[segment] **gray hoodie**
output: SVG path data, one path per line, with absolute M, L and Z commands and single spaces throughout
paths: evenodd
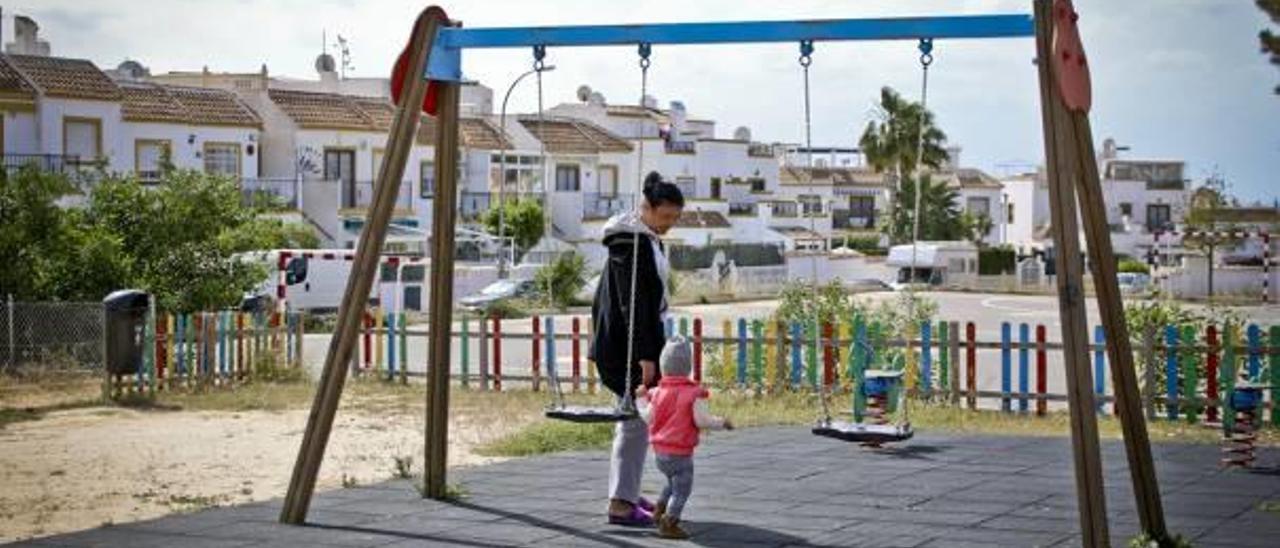
M 648 236 L 652 246 L 656 269 L 663 286 L 661 312 L 664 323 L 669 316 L 667 295 L 669 284 L 670 263 L 660 244 L 660 237 L 641 220 L 639 212 L 633 210 L 614 215 L 606 223 L 604 227 L 604 237 L 619 233 L 638 233 Z

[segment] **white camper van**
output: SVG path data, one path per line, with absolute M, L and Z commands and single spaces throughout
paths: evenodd
M 891 247 L 885 265 L 897 269 L 896 282 L 900 284 L 955 285 L 975 281 L 978 274 L 978 250 L 973 243 L 965 241 L 922 241 L 915 244 L 914 262 L 912 244 L 905 244 Z
M 252 297 L 268 296 L 274 300 L 278 294 L 280 258 L 283 252 L 289 255 L 284 264 L 285 282 L 285 297 L 290 309 L 317 312 L 330 312 L 338 309 L 344 295 L 353 264 L 348 258 L 354 252 L 348 249 L 319 249 L 315 250 L 272 250 L 243 253 L 238 256 L 243 260 L 254 261 L 266 267 L 268 274 L 254 291 Z M 425 264 L 401 264 L 399 268 L 383 266 L 370 291 L 370 303 L 420 310 L 424 305 L 423 284 Z

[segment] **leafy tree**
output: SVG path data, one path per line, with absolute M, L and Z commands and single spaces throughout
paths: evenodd
M 493 207 L 486 211 L 482 219 L 483 224 L 487 232 L 494 235 L 499 235 L 500 220 L 505 224 L 505 229 L 500 232 L 505 237 L 513 238 L 516 248 L 517 256 L 521 256 L 540 241 L 545 233 L 545 226 L 542 206 L 537 200 L 526 199 L 509 201 L 501 206 L 505 210 L 500 217 L 499 208 Z
M 993 227 L 993 222 L 989 216 L 984 214 L 973 214 L 969 212 L 963 212 L 961 216 L 962 233 L 965 239 L 970 241 L 980 248 L 985 247 L 986 243 L 985 238 L 991 231 Z
M 914 175 L 917 169 L 917 154 L 921 156 L 924 165 L 934 169 L 939 168 L 948 158 L 944 145 L 947 135 L 934 125 L 934 115 L 918 103 L 904 99 L 898 92 L 888 86 L 881 89 L 880 99 L 875 112 L 875 120 L 868 123 L 859 141 L 859 145 L 871 167 L 879 173 L 890 173 L 895 192 L 890 207 L 891 211 L 897 209 L 897 204 L 913 204 L 897 194 Z
M 1230 248 L 1239 244 L 1239 239 L 1215 233 L 1225 228 L 1220 224 L 1222 211 L 1233 204 L 1228 196 L 1228 186 L 1224 178 L 1215 175 L 1207 179 L 1205 183 L 1192 194 L 1188 211 L 1184 221 L 1189 232 L 1197 232 L 1195 236 L 1184 237 L 1182 244 L 1185 248 L 1198 250 L 1206 254 L 1207 260 L 1208 297 L 1214 296 L 1214 266 L 1216 252 L 1220 248 Z
M 965 236 L 965 226 L 957 204 L 957 193 L 942 182 L 932 183 L 931 178 L 925 174 L 922 178 L 920 237 L 923 240 L 956 240 Z M 910 242 L 912 238 L 914 215 L 914 207 L 900 207 L 892 210 L 886 230 L 892 243 Z M 914 204 L 916 187 L 914 179 L 910 179 L 901 184 L 901 190 L 897 193 L 899 202 L 903 204 Z
M 584 258 L 576 252 L 569 252 L 560 255 L 555 260 L 539 269 L 535 275 L 535 282 L 543 297 L 556 307 L 562 309 L 566 308 L 574 303 L 576 296 L 586 282 L 587 267 Z
M 1259 38 L 1262 53 L 1268 55 L 1271 63 L 1275 65 L 1280 65 L 1280 35 L 1272 32 L 1270 28 L 1260 31 Z M 1280 24 L 1280 0 L 1255 0 L 1259 9 L 1266 13 L 1273 23 Z M 1280 94 L 1280 86 L 1275 87 L 1275 93 Z

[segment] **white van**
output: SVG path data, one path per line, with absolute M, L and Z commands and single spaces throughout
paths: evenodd
M 885 265 L 898 269 L 896 279 L 898 284 L 926 284 L 936 286 L 962 284 L 975 281 L 978 274 L 978 249 L 973 243 L 966 241 L 921 241 L 916 244 L 913 258 L 913 244 L 898 245 L 891 247 Z

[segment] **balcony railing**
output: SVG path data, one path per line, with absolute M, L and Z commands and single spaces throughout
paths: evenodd
M 731 216 L 757 216 L 758 206 L 756 203 L 730 203 L 728 209 L 728 214 Z
M 249 178 L 240 180 L 240 186 L 244 204 L 270 210 L 295 210 L 299 208 L 298 192 L 298 182 L 292 178 Z
M 799 216 L 799 207 L 797 203 L 793 202 L 779 202 L 770 204 L 771 215 L 775 217 L 794 218 Z
M 0 156 L 0 160 L 5 171 L 10 174 L 25 168 L 32 168 L 41 172 L 64 173 L 92 164 L 92 162 L 82 162 L 78 156 L 74 155 L 44 154 L 5 154 Z
M 583 193 L 583 220 L 607 219 L 618 213 L 631 210 L 634 206 L 633 195 L 617 195 L 594 193 Z
M 773 147 L 771 145 L 758 143 L 753 143 L 748 146 L 747 152 L 749 157 L 774 157 Z
M 343 209 L 358 209 L 363 210 L 369 208 L 374 196 L 374 187 L 372 181 L 358 181 L 354 183 L 339 183 L 340 198 Z M 403 181 L 400 186 L 395 205 L 395 210 L 406 211 L 413 211 L 412 197 L 415 190 L 415 184 L 411 181 Z
M 852 230 L 861 229 L 871 229 L 875 227 L 876 217 L 874 212 L 870 212 L 858 210 L 842 209 L 833 209 L 833 227 L 837 229 L 848 229 Z
M 665 151 L 670 154 L 695 154 L 696 150 L 696 142 L 692 141 L 666 141 L 665 146 Z
M 463 191 L 459 195 L 459 218 L 461 222 L 470 223 L 479 223 L 486 212 L 498 203 L 500 195 L 496 192 L 485 192 Z M 534 200 L 542 203 L 543 194 L 537 193 L 527 193 L 507 192 L 501 196 L 508 202 L 512 202 L 520 200 Z

